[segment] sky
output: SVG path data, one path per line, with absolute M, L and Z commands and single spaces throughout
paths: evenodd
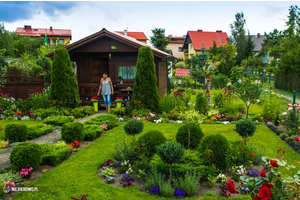
M 284 30 L 290 6 L 293 5 L 300 5 L 299 1 L 83 1 L 20 1 L 16 2 L 10 1 L 0 1 L 0 23 L 4 23 L 5 30 L 15 31 L 17 27 L 24 27 L 24 25 L 30 25 L 34 28 L 48 28 L 51 26 L 58 29 L 71 29 L 72 33 L 72 43 L 99 31 L 104 28 L 110 31 L 125 31 L 123 30 L 144 32 L 149 40 L 152 35 L 151 29 L 158 28 L 164 28 L 166 35 L 181 36 L 186 35 L 188 30 L 193 31 L 200 29 L 204 31 L 212 31 L 221 30 L 230 36 L 230 29 L 229 25 L 235 21 L 235 14 L 242 11 L 246 20 L 246 29 L 252 35 L 268 33 L 275 29 Z

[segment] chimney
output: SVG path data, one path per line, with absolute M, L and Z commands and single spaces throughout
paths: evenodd
M 260 33 L 257 33 L 257 38 L 260 38 Z
M 216 30 L 216 32 L 218 32 L 222 33 L 222 30 Z
M 52 31 L 52 26 L 50 26 L 50 31 Z
M 124 35 L 127 36 L 128 36 L 128 34 L 127 30 L 128 29 L 124 30 Z
M 198 29 L 197 32 L 203 32 L 202 29 Z
M 31 29 L 31 25 L 24 25 L 24 29 Z

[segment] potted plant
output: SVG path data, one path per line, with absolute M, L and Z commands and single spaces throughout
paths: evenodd
M 207 77 L 206 79 L 207 85 L 207 90 L 211 90 L 210 89 L 212 78 L 211 77 Z
M 122 106 L 123 97 L 116 97 L 116 100 L 115 101 L 117 105 L 117 108 L 121 108 Z
M 94 110 L 96 112 L 98 112 L 98 105 L 99 97 L 97 96 L 93 96 L 95 97 L 92 97 L 91 101 L 93 102 Z

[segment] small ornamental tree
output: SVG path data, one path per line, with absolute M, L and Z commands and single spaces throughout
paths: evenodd
M 239 79 L 237 83 L 235 83 L 235 90 L 236 94 L 240 97 L 241 100 L 243 100 L 247 107 L 246 118 L 247 120 L 248 118 L 248 114 L 250 105 L 257 102 L 257 100 L 259 97 L 262 91 L 262 85 L 257 83 L 252 83 L 249 79 L 245 80 L 243 80 Z
M 58 101 L 56 102 L 61 102 L 62 105 L 73 108 L 77 106 L 79 103 L 79 95 L 78 86 L 74 71 L 73 72 L 72 65 L 69 54 L 67 50 L 63 48 L 57 48 L 56 50 L 55 48 L 53 62 L 51 70 L 51 88 L 50 93 L 51 99 Z
M 207 114 L 207 113 L 209 109 L 209 105 L 208 100 L 205 94 L 201 91 L 199 91 L 196 96 L 195 110 L 199 112 L 200 113 Z
M 131 120 L 129 121 L 125 124 L 124 129 L 125 133 L 129 135 L 133 135 L 135 137 L 136 134 L 140 134 L 143 130 L 144 125 L 143 122 L 136 120 Z
M 157 147 L 157 153 L 159 157 L 160 157 L 162 161 L 170 165 L 170 176 L 169 180 L 172 180 L 172 169 L 171 165 L 174 163 L 178 163 L 179 161 L 182 157 L 184 155 L 185 149 L 180 143 L 174 142 L 167 142 Z
M 140 101 L 144 104 L 146 108 L 151 109 L 149 110 L 154 111 L 157 109 L 158 105 L 159 96 L 157 84 L 156 70 L 156 66 L 155 66 L 153 53 L 150 47 L 141 47 L 139 50 L 138 54 L 136 67 L 137 67 L 134 86 L 132 99 Z

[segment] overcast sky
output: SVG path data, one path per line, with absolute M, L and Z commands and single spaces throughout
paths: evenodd
M 15 31 L 17 27 L 22 27 L 25 25 L 30 25 L 34 28 L 48 28 L 51 26 L 55 29 L 72 29 L 72 42 L 76 41 L 105 28 L 111 31 L 122 31 L 128 28 L 128 31 L 139 31 L 144 32 L 149 39 L 152 34 L 151 29 L 156 28 L 165 28 L 166 35 L 181 36 L 186 34 L 188 30 L 194 30 L 201 29 L 204 31 L 212 31 L 221 30 L 230 35 L 230 30 L 229 25 L 234 22 L 236 12 L 243 12 L 246 20 L 246 27 L 252 35 L 259 33 L 269 32 L 276 28 L 280 30 L 285 29 L 285 24 L 289 11 L 290 5 L 299 5 L 299 1 L 109 1 L 90 1 L 86 2 L 80 1 L 73 2 L 73 1 L 62 2 L 56 1 L 49 1 L 41 2 L 37 1 L 25 2 L 14 2 L 0 1 L 0 23 L 4 23 L 5 28 L 10 31 Z

